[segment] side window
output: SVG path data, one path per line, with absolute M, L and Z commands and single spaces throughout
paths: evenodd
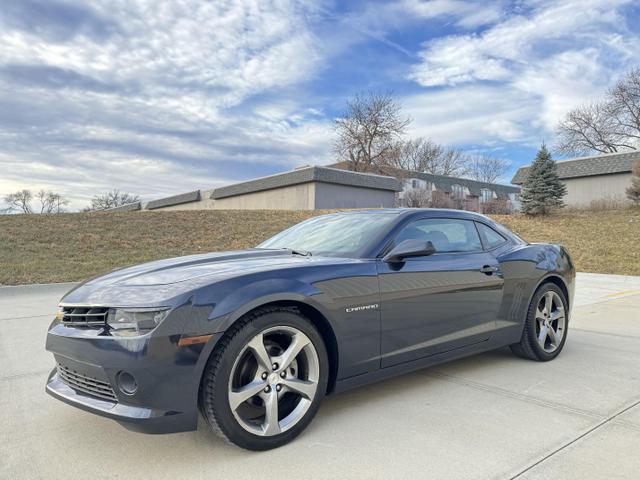
M 481 251 L 482 247 L 478 233 L 473 222 L 468 220 L 448 219 L 424 219 L 415 221 L 407 225 L 402 229 L 394 240 L 396 245 L 405 240 L 410 239 L 422 239 L 426 241 L 431 241 L 438 253 L 457 252 L 470 252 Z
M 483 237 L 484 244 L 487 249 L 492 249 L 506 242 L 505 238 L 497 232 L 491 228 L 481 223 L 477 223 L 478 228 L 480 232 Z

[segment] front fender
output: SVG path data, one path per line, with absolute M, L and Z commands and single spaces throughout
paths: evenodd
M 243 287 L 223 299 L 221 303 L 211 312 L 210 320 L 214 322 L 215 332 L 223 332 L 246 313 L 264 304 L 286 301 L 292 301 L 306 304 L 314 308 L 330 321 L 330 315 L 320 303 L 313 301 L 313 296 L 322 293 L 315 287 L 298 280 L 290 279 L 270 279 L 253 283 Z

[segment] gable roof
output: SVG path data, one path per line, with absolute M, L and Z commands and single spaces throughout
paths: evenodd
M 211 198 L 218 199 L 278 188 L 311 182 L 321 182 L 374 189 L 394 191 L 399 191 L 400 187 L 398 182 L 394 177 L 365 173 L 354 172 L 326 167 L 311 166 L 301 168 L 291 171 L 259 178 L 215 189 L 211 194 Z
M 634 151 L 630 152 L 603 154 L 592 156 L 588 156 L 559 161 L 556 163 L 558 175 L 562 179 L 630 172 L 634 162 L 640 160 L 640 151 Z M 512 180 L 512 184 L 522 184 L 527 177 L 530 166 L 525 167 L 521 167 L 516 173 Z
M 482 189 L 488 189 L 494 191 L 499 198 L 505 198 L 511 193 L 520 193 L 520 187 L 509 185 L 485 182 L 465 178 L 431 174 L 389 167 L 384 172 L 396 173 L 402 178 L 410 179 L 415 178 L 423 180 L 433 184 L 439 190 L 446 192 L 451 192 L 453 185 L 461 185 L 467 188 L 471 195 L 480 196 Z M 349 171 L 350 164 L 347 160 L 330 165 L 329 167 Z
M 418 172 L 407 171 L 406 174 L 409 178 L 418 178 L 434 184 L 437 189 L 446 192 L 451 192 L 453 185 L 461 185 L 467 188 L 471 195 L 480 196 L 483 189 L 493 190 L 499 198 L 505 198 L 511 193 L 520 193 L 520 187 L 479 181 L 465 178 L 444 176 Z

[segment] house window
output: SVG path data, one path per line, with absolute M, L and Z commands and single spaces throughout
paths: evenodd
M 458 198 L 464 198 L 465 196 L 465 190 L 464 186 L 458 184 L 454 184 L 451 188 L 451 192 L 453 197 Z
M 410 180 L 410 188 L 415 189 L 423 189 L 427 187 L 427 182 L 423 180 L 414 178 Z
M 483 188 L 482 190 L 481 188 L 480 202 L 482 203 L 486 203 L 490 202 L 493 198 L 493 191 L 489 189 Z

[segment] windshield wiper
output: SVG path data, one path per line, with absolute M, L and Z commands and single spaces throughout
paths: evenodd
M 307 257 L 312 256 L 312 252 L 304 250 L 299 249 L 295 249 L 287 247 L 271 248 L 258 247 L 254 247 L 255 249 L 262 250 L 288 250 L 294 255 L 298 255 Z
M 307 257 L 312 256 L 312 253 L 310 251 L 295 249 L 287 248 L 285 249 L 290 250 L 293 255 L 298 255 Z

